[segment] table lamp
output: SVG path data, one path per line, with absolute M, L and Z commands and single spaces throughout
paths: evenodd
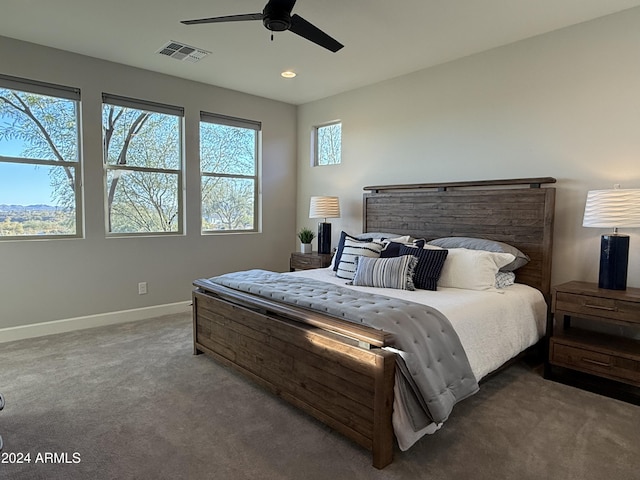
M 621 189 L 616 184 L 613 189 L 588 191 L 583 222 L 584 227 L 613 228 L 613 233 L 601 235 L 601 246 L 599 276 L 599 288 L 618 290 L 626 290 L 629 247 L 629 236 L 617 233 L 619 227 L 640 227 L 640 189 Z
M 325 220 L 319 223 L 318 230 L 318 252 L 326 254 L 331 252 L 331 224 L 326 221 L 327 218 L 340 218 L 339 198 L 334 196 L 311 196 L 310 203 L 309 218 L 322 218 Z

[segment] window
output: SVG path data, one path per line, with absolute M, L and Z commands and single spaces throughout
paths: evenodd
M 259 141 L 261 124 L 257 122 L 201 112 L 200 130 L 201 196 L 202 233 L 211 232 L 258 231 L 258 198 L 259 186 L 258 171 Z
M 341 164 L 341 122 L 338 121 L 323 125 L 314 127 L 312 140 L 314 164 L 316 166 Z
M 81 180 L 79 146 L 79 111 L 80 93 L 78 89 L 0 75 L 0 239 L 20 239 L 78 237 L 82 235 Z
M 109 234 L 125 235 L 130 234 L 174 234 L 183 232 L 182 216 L 183 169 L 182 150 L 183 120 L 183 108 L 103 94 L 103 106 L 102 110 L 107 230 Z

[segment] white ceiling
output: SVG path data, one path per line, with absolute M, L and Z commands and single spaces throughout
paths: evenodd
M 293 11 L 343 43 L 345 47 L 337 53 L 332 53 L 290 32 L 275 33 L 274 42 L 260 21 L 188 26 L 180 24 L 182 20 L 262 11 L 266 0 L 183 0 L 179 2 L 160 0 L 2 0 L 0 11 L 0 35 L 245 92 L 294 104 L 300 104 L 425 68 L 499 46 L 640 5 L 639 0 L 298 0 Z M 198 63 L 183 62 L 154 53 L 171 39 L 213 52 Z M 298 72 L 298 76 L 291 80 L 280 78 L 280 72 L 288 69 Z

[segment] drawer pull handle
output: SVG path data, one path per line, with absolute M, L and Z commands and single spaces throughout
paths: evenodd
M 597 309 L 602 310 L 615 312 L 618 309 L 615 307 L 611 307 L 596 305 L 585 303 L 583 303 L 583 306 L 589 308 Z
M 593 364 L 598 366 L 607 367 L 611 367 L 611 364 L 609 363 L 597 361 L 592 359 L 586 358 L 583 357 L 582 360 L 583 362 Z

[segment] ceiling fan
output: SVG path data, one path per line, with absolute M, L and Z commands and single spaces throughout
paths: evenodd
M 288 30 L 306 39 L 335 53 L 343 47 L 342 44 L 297 14 L 291 15 L 291 12 L 297 0 L 269 0 L 261 13 L 243 14 L 181 21 L 184 25 L 260 20 L 268 30 L 278 32 Z

